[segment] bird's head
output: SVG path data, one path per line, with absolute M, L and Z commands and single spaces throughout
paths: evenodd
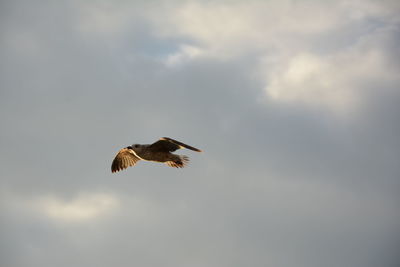
M 143 145 L 138 144 L 134 144 L 128 147 L 129 148 L 135 151 L 140 151 L 142 149 Z

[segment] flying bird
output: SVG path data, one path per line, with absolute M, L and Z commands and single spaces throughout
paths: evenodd
M 138 161 L 142 160 L 158 162 L 164 163 L 171 167 L 180 168 L 184 168 L 189 161 L 189 159 L 186 155 L 179 155 L 171 153 L 179 149 L 184 148 L 192 150 L 198 152 L 202 152 L 202 150 L 196 148 L 175 140 L 167 137 L 163 137 L 157 141 L 152 144 L 134 144 L 130 146 L 123 148 L 118 152 L 114 159 L 112 163 L 111 168 L 112 173 L 120 171 L 135 165 Z

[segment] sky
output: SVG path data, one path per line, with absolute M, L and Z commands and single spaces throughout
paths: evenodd
M 5 0 L 0 2 L 0 235 L 0 265 L 11 267 L 85 267 L 89 266 L 238 267 L 244 266 L 303 267 L 395 267 L 399 264 L 400 231 L 399 195 L 400 183 L 400 60 L 400 5 L 398 1 L 347 0 L 339 1 L 300 0 L 132 1 L 49 1 Z M 178 169 L 150 162 L 139 162 L 136 166 L 113 175 L 110 169 L 112 160 L 120 148 L 136 143 L 148 144 L 165 135 L 201 149 L 202 154 L 182 149 L 177 153 L 190 156 L 189 167 Z

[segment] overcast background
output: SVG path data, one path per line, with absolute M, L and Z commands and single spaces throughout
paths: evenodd
M 0 4 L 0 126 L 0 265 L 10 267 L 76 267 L 99 266 L 227 267 L 256 266 L 293 267 L 394 267 L 399 265 L 400 229 L 399 197 L 400 181 L 400 5 L 398 1 L 239 0 L 233 1 L 53 1 L 3 0 Z M 203 153 L 179 150 L 191 158 L 190 166 L 181 170 L 159 164 L 140 161 L 134 168 L 112 175 L 110 169 L 111 161 L 119 149 L 133 143 L 150 143 L 164 135 L 203 149 Z

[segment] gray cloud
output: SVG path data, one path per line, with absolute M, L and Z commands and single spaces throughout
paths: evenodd
M 397 20 L 392 16 L 399 5 L 390 1 L 377 4 L 368 1 L 348 2 L 359 11 L 349 11 L 344 4 L 313 1 L 277 3 L 237 2 L 232 6 L 221 0 L 217 4 L 177 1 L 170 3 L 132 1 L 119 4 L 70 2 L 33 4 L 25 1 L 2 2 L 1 30 L 0 101 L 1 218 L 0 263 L 9 266 L 158 266 L 377 266 L 397 266 L 396 250 L 400 218 L 397 210 L 399 181 L 399 100 Z M 316 100 L 320 105 L 313 105 L 302 96 L 291 101 L 282 101 L 267 94 L 272 77 L 278 78 L 277 90 L 298 90 L 311 96 L 308 85 L 316 86 L 314 92 L 330 94 L 334 87 L 321 88 L 311 80 L 286 87 L 285 74 L 296 57 L 303 54 L 315 56 L 318 67 L 316 76 L 339 81 L 354 92 L 358 103 L 351 112 L 337 113 L 335 103 Z M 110 174 L 110 161 L 120 147 L 136 142 L 141 143 L 151 142 L 162 136 L 170 136 L 203 149 L 203 154 L 184 153 L 192 158 L 188 168 L 180 170 L 145 162 L 117 175 Z M 361 61 L 364 50 L 376 52 L 378 61 Z M 269 26 L 268 12 L 280 19 L 276 27 Z M 219 15 L 225 19 L 222 25 L 234 25 L 229 32 L 217 25 Z M 330 16 L 310 16 L 332 9 Z M 299 25 L 293 25 L 291 15 L 299 19 Z

